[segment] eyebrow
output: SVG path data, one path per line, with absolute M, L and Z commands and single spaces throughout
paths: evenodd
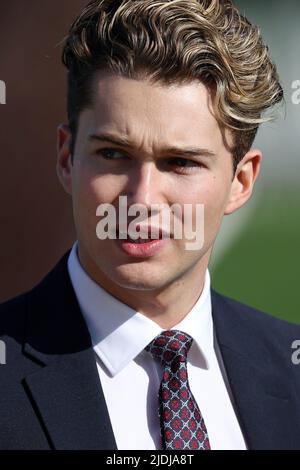
M 189 147 L 179 147 L 173 146 L 175 147 L 171 147 L 162 149 L 162 153 L 170 153 L 180 155 L 195 156 L 214 157 L 217 155 L 212 151 L 205 148 L 193 147 L 195 146 Z M 130 140 L 125 137 L 120 136 L 116 136 L 110 133 L 102 133 L 100 134 L 91 134 L 89 137 L 89 141 L 109 142 L 115 145 L 133 148 L 134 144 Z

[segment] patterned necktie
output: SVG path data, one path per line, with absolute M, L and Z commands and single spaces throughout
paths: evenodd
M 162 449 L 173 449 L 210 450 L 210 444 L 205 424 L 197 404 L 189 387 L 187 371 L 187 354 L 191 346 L 193 339 L 188 335 L 178 330 L 162 331 L 146 348 L 154 357 L 159 359 L 164 367 L 163 376 L 160 387 L 159 394 L 159 414 L 161 425 Z

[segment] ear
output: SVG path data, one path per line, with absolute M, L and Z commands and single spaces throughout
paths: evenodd
M 72 157 L 70 152 L 71 138 L 71 133 L 68 124 L 60 124 L 57 129 L 57 158 L 56 169 L 58 177 L 63 187 L 68 194 L 72 194 Z
M 227 215 L 232 213 L 241 207 L 248 201 L 252 194 L 254 184 L 259 174 L 261 165 L 262 155 L 261 151 L 257 149 L 250 149 L 239 163 L 236 170 L 234 178 L 232 182 L 228 200 L 224 214 Z

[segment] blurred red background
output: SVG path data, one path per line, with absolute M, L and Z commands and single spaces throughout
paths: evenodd
M 1 2 L 0 11 L 0 79 L 6 82 L 6 105 L 0 105 L 0 222 L 1 236 L 0 259 L 0 302 L 30 288 L 49 270 L 58 259 L 71 245 L 74 239 L 71 201 L 69 196 L 65 194 L 58 181 L 55 168 L 56 158 L 56 129 L 58 124 L 66 119 L 66 71 L 60 60 L 62 48 L 59 44 L 67 33 L 71 22 L 88 0 L 63 1 L 31 0 L 24 1 L 12 0 L 8 2 Z

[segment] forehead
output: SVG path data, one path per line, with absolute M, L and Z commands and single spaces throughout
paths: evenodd
M 194 81 L 188 83 L 167 85 L 160 83 L 152 83 L 147 79 L 132 79 L 101 71 L 96 74 L 93 81 L 92 94 L 92 109 L 83 112 L 85 120 L 90 132 L 109 131 L 128 137 L 133 141 L 146 143 L 152 145 L 163 143 L 167 145 L 172 143 L 185 144 L 193 142 L 208 145 L 213 144 L 215 148 L 222 144 L 223 140 L 219 125 L 214 115 L 212 92 L 203 83 Z

